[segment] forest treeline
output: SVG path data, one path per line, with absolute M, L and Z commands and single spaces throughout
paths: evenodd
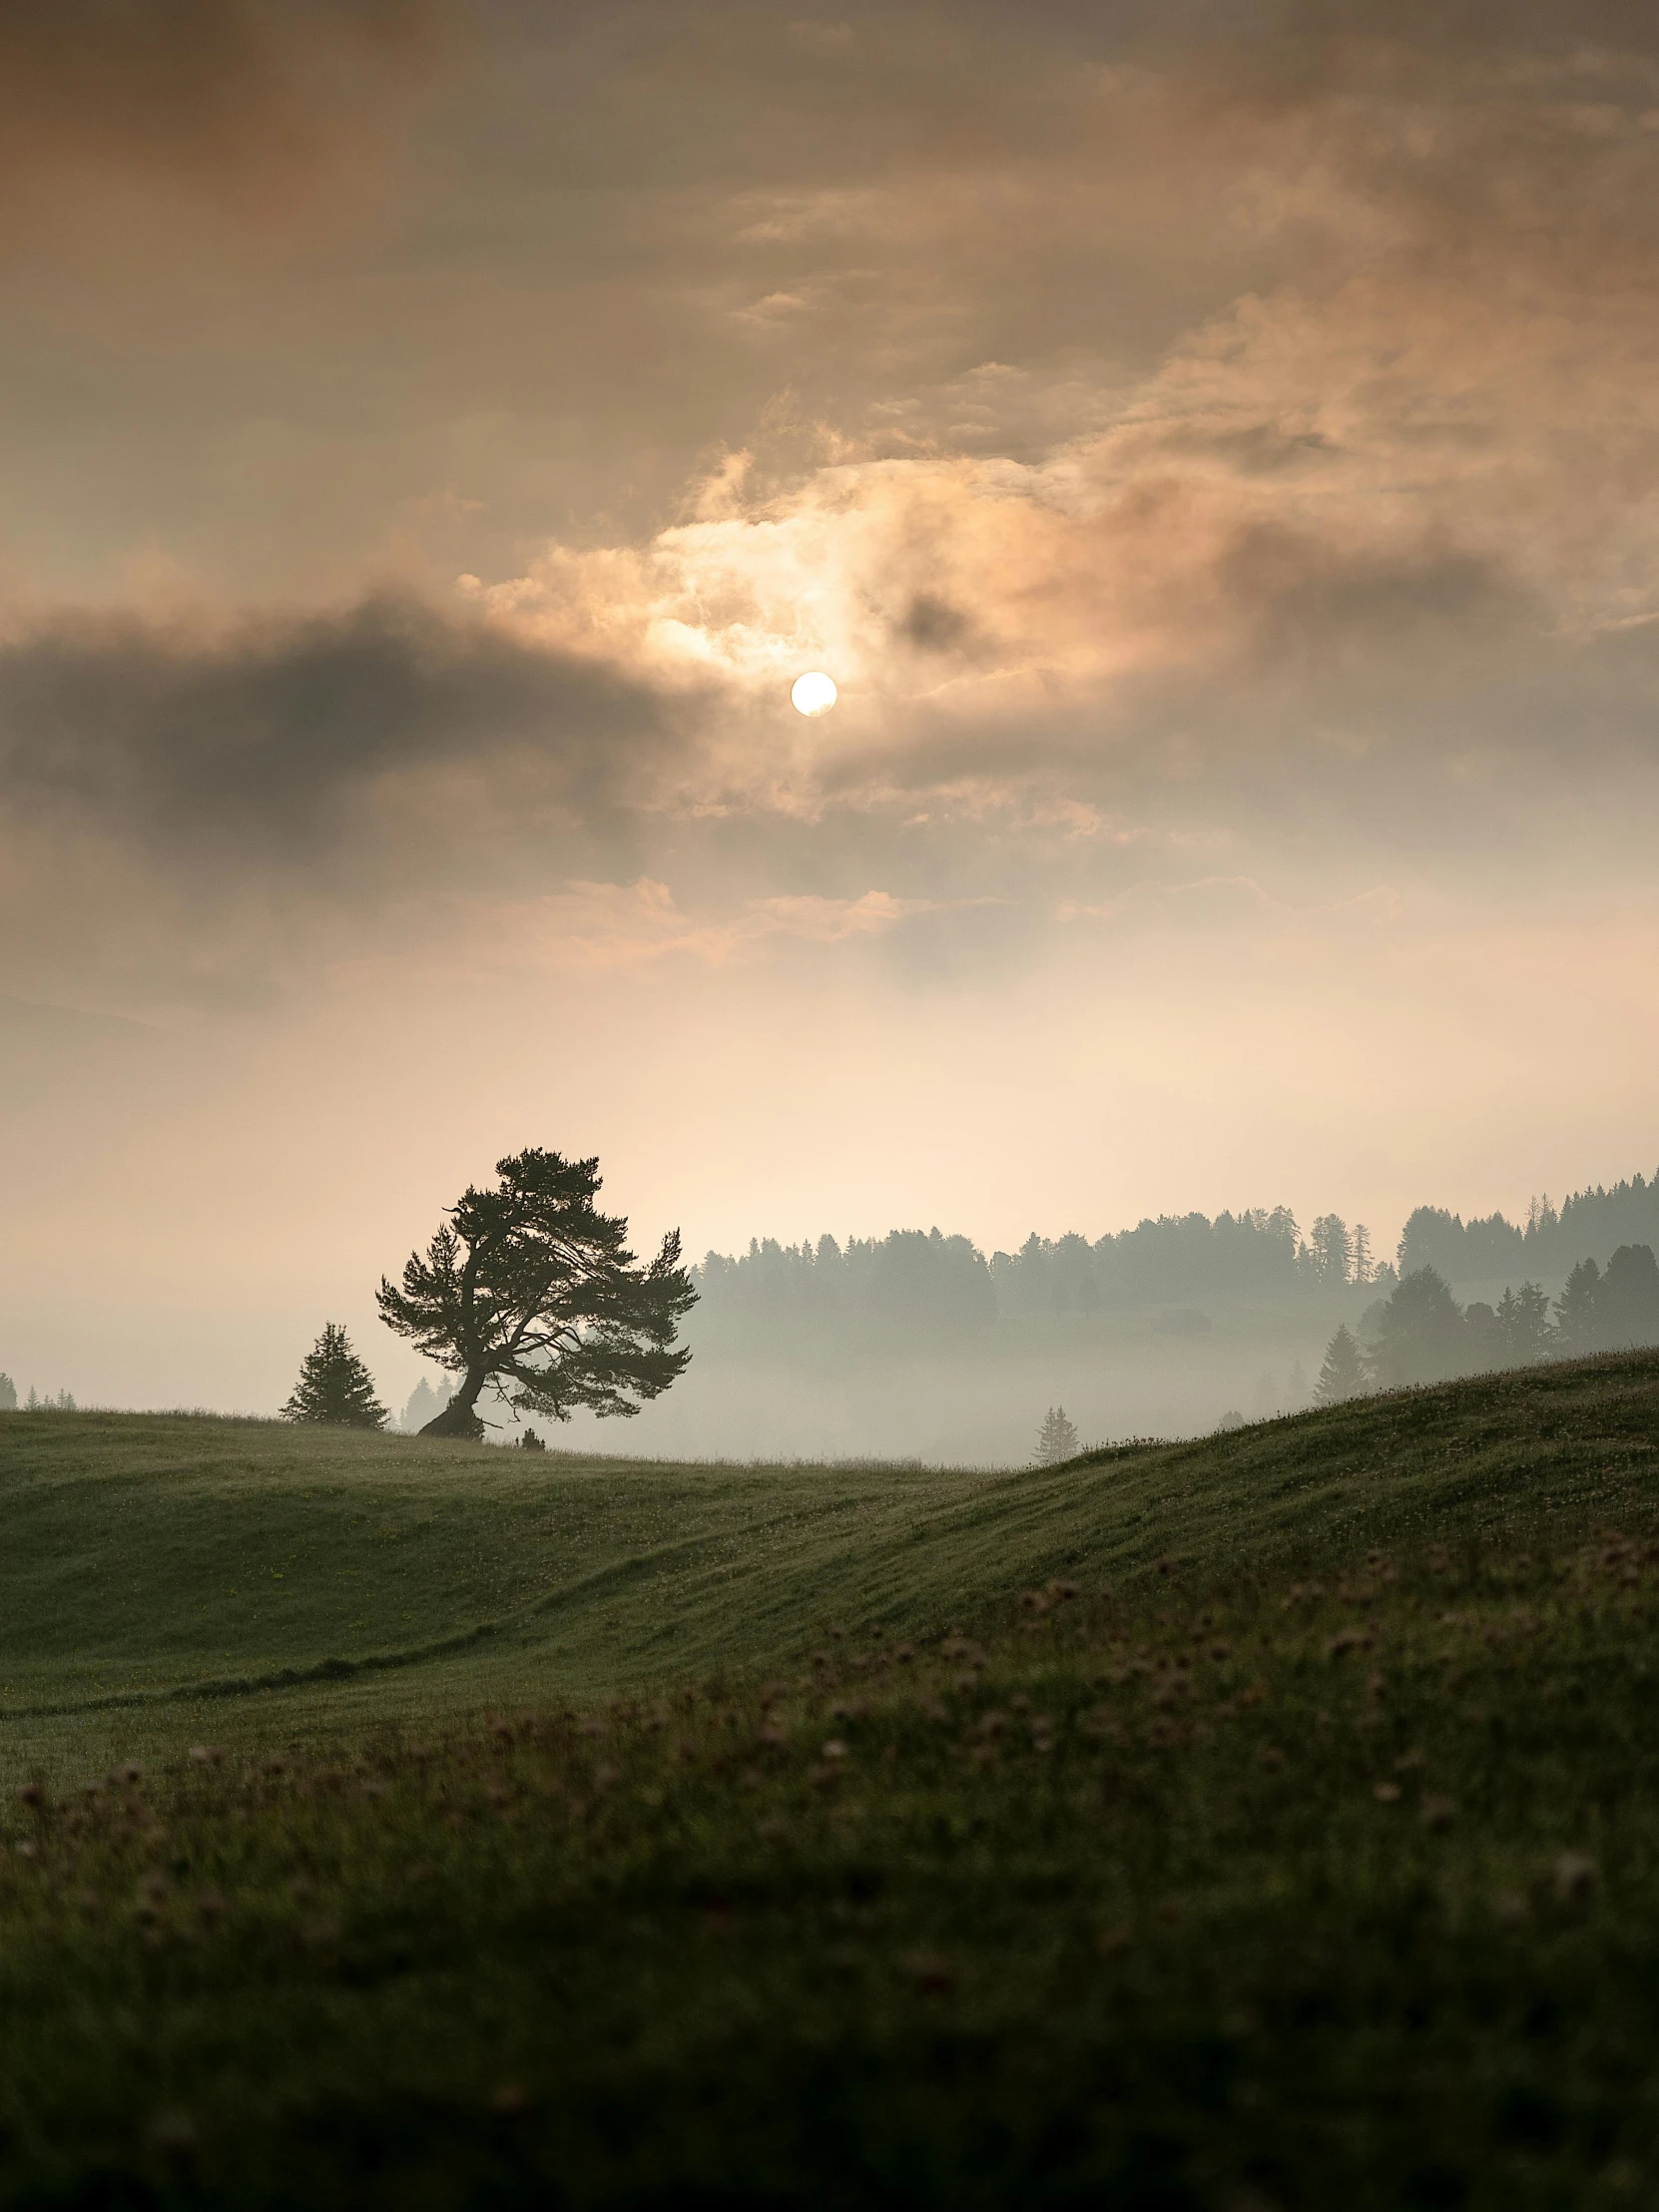
M 1497 1304 L 1478 1300 L 1460 1307 L 1445 1279 L 1429 1265 L 1405 1272 L 1386 1299 L 1368 1309 L 1357 1335 L 1344 1324 L 1328 1345 L 1315 1396 L 1331 1403 L 1378 1388 L 1401 1387 L 1548 1361 L 1659 1344 L 1659 1266 L 1650 1245 L 1619 1246 L 1603 1271 L 1593 1257 L 1576 1264 L 1553 1303 L 1534 1281 L 1506 1287 Z
M 1394 1269 L 1375 1263 L 1364 1224 L 1352 1229 L 1336 1215 L 1320 1217 L 1306 1238 L 1288 1208 L 1153 1219 L 1092 1243 L 1075 1233 L 1052 1241 L 1032 1235 L 1017 1252 L 985 1255 L 964 1236 L 898 1230 L 881 1239 L 838 1241 L 831 1236 L 790 1245 L 758 1239 L 738 1258 L 711 1253 L 693 1273 L 700 1297 L 696 1329 L 768 1345 L 816 1335 L 836 1340 L 955 1342 L 1012 1315 L 1086 1314 L 1114 1307 L 1189 1306 L 1195 1301 L 1275 1296 L 1369 1284 L 1392 1286 Z
M 1419 1207 L 1407 1219 L 1396 1256 L 1400 1276 L 1428 1267 L 1451 1282 L 1499 1282 L 1521 1274 L 1560 1279 L 1583 1259 L 1594 1258 L 1603 1264 L 1620 1245 L 1659 1244 L 1659 1173 L 1651 1181 L 1639 1174 L 1608 1189 L 1599 1185 L 1569 1196 L 1556 1209 L 1547 1195 L 1532 1202 L 1525 1224 L 1510 1223 L 1501 1213 L 1468 1220 L 1439 1208 Z
M 1571 1195 L 1557 1208 L 1547 1197 L 1533 1203 L 1524 1226 L 1496 1215 L 1467 1222 L 1443 1209 L 1420 1207 L 1409 1217 L 1392 1261 L 1376 1259 L 1367 1227 L 1324 1214 L 1305 1232 L 1288 1207 L 1158 1217 L 1092 1241 L 1076 1232 L 1052 1240 L 1032 1234 L 1016 1252 L 983 1253 L 965 1236 L 913 1230 L 870 1239 L 755 1240 L 741 1256 L 710 1253 L 692 1273 L 700 1298 L 693 1334 L 765 1347 L 828 1340 L 838 1346 L 959 1342 L 1007 1317 L 1091 1313 L 1119 1308 L 1175 1308 L 1169 1323 L 1203 1329 L 1205 1302 L 1322 1297 L 1372 1285 L 1384 1297 L 1405 1277 L 1428 1267 L 1449 1282 L 1563 1277 L 1581 1260 L 1606 1258 L 1621 1245 L 1659 1243 L 1659 1181 L 1640 1176 Z

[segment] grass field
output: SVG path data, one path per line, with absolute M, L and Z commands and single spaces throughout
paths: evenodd
M 0 1859 L 0 2199 L 16 2204 L 1059 2204 L 1204 2208 L 1641 2203 L 1659 2194 L 1659 1762 L 1655 1755 L 1659 1356 L 1476 1381 L 1034 1474 L 630 1464 L 163 1417 L 0 1416 L 0 1684 L 8 1849 Z

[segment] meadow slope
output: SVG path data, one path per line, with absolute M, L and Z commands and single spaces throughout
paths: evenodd
M 1211 1574 L 1293 1566 L 1299 1558 L 1429 1538 L 1516 1541 L 1542 1520 L 1561 1536 L 1659 1491 L 1659 1354 L 1544 1368 L 1315 1411 L 1192 1442 L 1118 1448 L 1044 1472 L 868 1466 L 669 1464 L 170 1415 L 0 1413 L 0 1487 L 7 1531 L 0 1557 L 0 1787 L 25 1769 L 98 1771 L 118 1754 L 160 1758 L 211 1731 L 226 1741 L 301 1741 L 383 1720 L 553 1698 L 588 1699 L 712 1673 L 748 1676 L 797 1659 L 836 1623 L 872 1619 L 913 1638 L 973 1628 L 1000 1613 L 1011 1593 L 1055 1574 L 1122 1581 L 1170 1557 Z
M 1118 2207 L 1123 2212 L 1554 2212 L 1655 2201 L 1659 2171 L 1659 1359 L 1642 1355 L 1382 1399 L 1198 1443 L 1102 1455 L 1043 1476 L 573 1463 L 219 1423 L 8 1422 L 7 1759 L 37 1769 L 0 1799 L 0 2203 L 25 2207 L 562 2209 Z M 154 1741 L 86 1779 L 103 1729 Z

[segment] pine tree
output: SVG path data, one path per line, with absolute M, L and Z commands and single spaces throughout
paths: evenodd
M 1353 1280 L 1360 1285 L 1367 1285 L 1374 1279 L 1375 1263 L 1368 1226 L 1362 1223 L 1357 1225 L 1353 1233 Z
M 1331 1214 L 1315 1220 L 1311 1236 L 1316 1272 L 1324 1283 L 1341 1286 L 1349 1280 L 1354 1254 L 1353 1238 L 1342 1217 Z
M 1598 1297 L 1598 1319 L 1601 1342 L 1609 1349 L 1649 1346 L 1659 1342 L 1659 1264 L 1650 1245 L 1625 1245 L 1614 1251 L 1600 1282 Z
M 1357 1339 L 1345 1324 L 1340 1327 L 1328 1345 L 1314 1395 L 1321 1404 L 1332 1404 L 1345 1401 L 1363 1393 L 1367 1385 L 1365 1358 Z
M 1562 1349 L 1570 1355 L 1586 1355 L 1601 1349 L 1601 1271 L 1592 1257 L 1580 1262 L 1569 1273 L 1562 1294 L 1555 1302 L 1556 1324 Z
M 16 1409 L 18 1405 L 18 1397 L 15 1383 L 8 1374 L 0 1373 L 0 1410 Z
M 407 1260 L 398 1286 L 383 1278 L 377 1297 L 382 1321 L 460 1379 L 459 1387 L 425 1433 L 481 1438 L 485 1430 L 476 1403 L 487 1386 L 517 1414 L 535 1413 L 564 1422 L 577 1410 L 628 1417 L 669 1388 L 690 1363 L 690 1349 L 676 1348 L 676 1326 L 698 1295 L 680 1261 L 679 1233 L 670 1232 L 653 1262 L 641 1265 L 626 1247 L 627 1220 L 600 1214 L 594 1202 L 601 1187 L 597 1159 L 573 1160 L 535 1147 L 499 1161 L 494 1190 L 466 1189 L 428 1246 Z
M 373 1382 L 361 1361 L 352 1350 L 343 1325 L 328 1323 L 303 1363 L 293 1393 L 281 1409 L 282 1417 L 294 1422 L 378 1429 L 386 1422 L 386 1411 L 375 1398 Z
M 1405 1271 L 1381 1314 L 1371 1366 L 1378 1382 L 1387 1389 L 1440 1381 L 1469 1371 L 1469 1338 L 1462 1309 L 1457 1305 L 1445 1280 L 1432 1267 L 1425 1266 Z
M 1080 1448 L 1078 1432 L 1062 1407 L 1050 1407 L 1040 1425 L 1033 1461 L 1038 1466 L 1054 1466 L 1076 1455 Z
M 1535 1363 L 1546 1358 L 1553 1346 L 1547 1295 L 1539 1285 L 1526 1281 L 1517 1291 L 1507 1286 L 1496 1310 L 1496 1320 L 1507 1365 L 1517 1367 Z

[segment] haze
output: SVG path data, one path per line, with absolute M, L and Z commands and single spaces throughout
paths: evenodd
M 1381 1256 L 1419 1202 L 1480 1214 L 1653 1165 L 1659 910 L 1652 859 L 1659 667 L 1659 20 L 1634 4 L 1001 6 L 522 5 L 62 0 L 0 14 L 0 975 L 6 1189 L 0 1361 L 17 1378 L 118 1403 L 275 1407 L 325 1317 L 343 1320 L 397 1400 L 419 1371 L 373 1324 L 372 1288 L 500 1154 L 530 1144 L 595 1155 L 644 1247 L 679 1223 L 689 1252 L 938 1225 L 991 1249 L 1171 1212 L 1280 1205 L 1369 1222 Z M 800 1448 L 916 1443 L 899 1412 L 801 1432 Z M 794 1432 L 769 1418 L 669 1440 L 784 1449 Z M 832 714 L 795 714 L 793 680 L 821 668 L 840 689 Z

